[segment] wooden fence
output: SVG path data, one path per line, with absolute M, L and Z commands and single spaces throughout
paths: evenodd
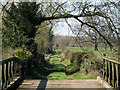
M 107 81 L 111 86 L 119 90 L 120 90 L 120 62 L 118 62 L 118 61 L 106 56 L 105 54 L 103 57 L 103 79 Z
M 14 57 L 13 57 L 0 61 L 0 66 L 2 67 L 0 67 L 2 71 L 1 70 L 2 74 L 1 72 L 2 75 L 1 84 L 1 89 L 7 89 L 10 85 L 11 83 L 20 78 L 22 74 L 21 73 L 21 64 L 20 66 L 18 58 Z

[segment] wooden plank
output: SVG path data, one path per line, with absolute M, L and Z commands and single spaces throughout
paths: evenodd
M 101 83 L 96 80 L 24 80 L 22 84 L 21 84 L 17 90 L 22 89 L 30 89 L 33 88 L 31 89 L 45 88 L 104 88 L 103 84 L 102 86 Z

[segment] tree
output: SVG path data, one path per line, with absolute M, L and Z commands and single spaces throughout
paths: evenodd
M 21 47 L 28 50 L 34 55 L 36 55 L 37 47 L 37 45 L 34 40 L 37 29 L 36 27 L 38 24 L 38 23 L 40 20 L 39 16 L 37 14 L 39 8 L 39 4 L 38 4 L 35 2 L 21 2 L 16 5 L 13 1 L 10 7 L 11 8 L 4 9 L 4 15 L 2 16 L 3 24 L 4 25 L 3 28 L 3 46 L 7 46 L 5 45 L 12 46 L 13 48 L 17 47 Z
M 117 37 L 119 37 L 118 28 L 118 26 L 114 20 L 116 15 L 115 12 L 112 14 L 115 16 L 111 16 L 112 12 L 110 12 L 116 10 L 113 8 L 117 8 L 114 6 L 109 2 L 100 3 L 95 4 L 91 2 L 69 2 L 71 3 L 63 2 L 52 2 L 48 3 L 44 2 L 38 4 L 34 2 L 20 2 L 17 4 L 12 4 L 10 8 L 11 9 L 4 7 L 3 10 L 7 12 L 5 14 L 4 12 L 3 20 L 6 27 L 12 28 L 12 30 L 10 30 L 10 33 L 12 33 L 12 38 L 15 38 L 13 32 L 15 33 L 14 30 L 15 28 L 15 31 L 23 31 L 22 35 L 20 36 L 24 36 L 24 38 L 30 39 L 28 40 L 19 41 L 20 46 L 21 45 L 25 45 L 27 49 L 31 51 L 34 55 L 36 51 L 35 47 L 37 46 L 34 41 L 35 35 L 37 30 L 37 26 L 41 25 L 42 22 L 52 20 L 63 18 L 74 18 L 84 26 L 85 25 L 95 30 L 109 45 L 112 49 L 113 46 L 109 39 L 105 37 L 105 35 L 101 32 L 99 27 L 103 27 L 98 23 L 97 22 L 97 26 L 93 26 L 95 25 L 91 22 L 93 21 L 86 22 L 88 21 L 82 21 L 81 18 L 83 19 L 89 17 L 97 17 L 96 20 L 97 18 L 96 22 L 100 20 L 98 19 L 104 19 L 103 24 L 106 24 L 109 29 L 109 30 L 106 31 L 111 31 L 115 33 Z M 109 9 L 110 13 L 107 14 L 107 13 Z M 8 34 L 8 35 L 5 37 L 11 36 Z M 6 17 L 11 17 L 10 19 Z M 8 41 L 10 40 L 5 39 Z M 26 24 L 27 22 L 28 26 Z M 29 29 L 26 29 L 28 28 L 29 26 Z M 22 43 L 24 42 L 25 44 Z M 25 28 L 26 26 L 27 28 Z M 18 34 L 14 34 L 16 35 Z M 18 41 L 17 39 L 16 41 Z M 76 13 L 77 12 L 79 13 Z M 10 22 L 7 22 L 8 21 Z
M 52 53 L 53 40 L 52 40 L 54 36 L 53 33 L 52 29 L 53 25 L 52 26 L 49 22 L 45 21 L 47 22 L 44 22 L 40 25 L 43 27 L 39 28 L 38 27 L 38 31 L 37 29 L 35 40 L 38 45 L 38 52 L 45 54 L 48 53 Z M 46 26 L 46 24 L 47 24 L 47 25 Z

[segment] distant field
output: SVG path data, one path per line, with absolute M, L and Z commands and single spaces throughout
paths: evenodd
M 94 47 L 66 47 L 67 50 L 74 51 L 87 52 L 92 52 L 98 57 L 99 57 L 101 60 L 104 53 L 108 56 L 114 58 L 118 58 L 118 53 L 113 50 L 110 50 L 109 47 L 106 51 L 104 48 L 100 47 L 99 47 L 97 52 L 96 50 L 95 52 Z

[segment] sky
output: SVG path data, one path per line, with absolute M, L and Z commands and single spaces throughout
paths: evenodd
M 70 36 L 73 35 L 72 31 L 70 29 L 66 22 L 60 22 L 58 23 L 53 28 L 54 34 L 56 34 L 56 35 L 67 35 Z M 51 2 L 55 2 L 56 0 L 36 0 L 36 1 L 40 2 L 40 1 L 43 1 L 44 2 L 45 1 L 45 2 L 51 1 Z M 69 23 L 75 24 L 74 20 L 72 20 L 70 19 L 68 20 L 69 21 Z M 96 1 L 97 2 L 97 1 L 103 1 L 103 0 L 86 0 L 86 1 Z M 65 1 L 68 1 L 68 0 L 57 0 L 57 2 L 61 2 L 61 1 L 64 1 L 65 2 Z M 74 1 L 76 1 L 76 2 L 79 1 L 79 2 L 84 0 L 74 0 Z M 4 2 L 9 0 L 0 0 L 1 3 L 1 1 Z M 109 1 L 116 1 L 116 2 L 120 0 L 109 0 Z M 14 1 L 18 2 L 19 0 L 14 0 Z M 31 0 L 31 1 L 35 1 L 35 0 Z M 73 1 L 73 0 L 69 0 L 69 1 Z M 104 1 L 108 1 L 108 0 L 104 0 Z M 20 0 L 23 1 L 23 0 Z M 12 1 L 12 0 L 11 0 Z M 27 0 L 26 0 L 27 1 Z M 85 0 L 84 1 L 85 1 Z
M 74 36 L 67 23 L 64 21 L 65 22 L 60 22 L 55 25 L 52 30 L 53 30 L 55 35 L 62 35 L 67 36 L 65 35 L 70 36 Z M 74 20 L 69 20 L 69 23 L 73 21 Z

